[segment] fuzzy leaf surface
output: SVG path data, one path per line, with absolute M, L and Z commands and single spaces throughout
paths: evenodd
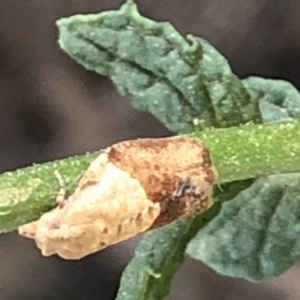
M 232 199 L 224 204 L 220 214 L 198 233 L 187 249 L 187 253 L 192 257 L 201 261 L 221 274 L 233 277 L 237 277 L 256 282 L 265 281 L 281 275 L 297 262 L 300 257 L 299 231 L 300 227 L 300 173 L 267 176 L 257 180 L 256 182 Z M 286 81 L 265 79 L 256 77 L 251 77 L 243 81 L 249 92 L 259 103 L 262 116 L 264 123 L 274 123 L 290 121 L 300 118 L 300 94 L 292 84 Z M 290 147 L 292 143 L 282 143 L 272 150 L 277 151 L 281 148 L 288 150 L 282 157 L 282 164 L 286 163 L 291 155 L 299 156 L 298 152 L 294 153 Z M 299 145 L 300 141 L 297 137 L 294 145 Z M 252 158 L 250 150 L 249 159 L 255 159 L 257 152 Z M 234 185 L 229 183 L 226 188 Z M 256 149 L 252 148 L 254 154 Z M 266 136 L 265 143 L 268 139 Z
M 194 258 L 202 261 L 221 274 L 233 277 L 237 277 L 258 282 L 265 281 L 280 275 L 293 266 L 300 256 L 300 174 L 290 174 L 288 175 L 276 175 L 259 179 L 249 188 L 240 193 L 237 197 L 228 202 L 224 203 L 220 214 L 206 226 L 188 246 L 187 253 Z
M 111 11 L 93 15 L 79 15 L 57 21 L 60 34 L 59 43 L 62 49 L 87 69 L 109 77 L 113 81 L 121 95 L 125 96 L 137 109 L 149 112 L 155 116 L 172 131 L 178 133 L 189 133 L 194 131 L 196 122 L 200 122 L 202 127 L 225 127 L 234 126 L 251 121 L 260 122 L 259 104 L 252 98 L 243 84 L 232 72 L 227 60 L 205 40 L 191 36 L 183 37 L 168 23 L 159 23 L 140 16 L 134 3 L 127 3 L 118 11 Z

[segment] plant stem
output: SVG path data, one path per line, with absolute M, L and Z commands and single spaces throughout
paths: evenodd
M 210 149 L 214 164 L 219 174 L 219 183 L 223 183 L 270 175 L 286 173 L 300 172 L 300 121 L 280 123 L 270 125 L 246 125 L 239 127 L 233 127 L 224 129 L 212 130 L 192 134 L 188 137 L 196 137 L 202 140 L 206 146 Z
M 201 139 L 210 150 L 214 164 L 219 174 L 219 183 L 224 183 L 267 175 L 282 173 L 300 172 L 300 122 L 292 122 L 270 125 L 248 125 L 223 129 L 213 130 L 191 134 L 186 136 Z M 20 225 L 38 219 L 40 215 L 52 209 L 56 204 L 55 199 L 60 188 L 54 173 L 57 169 L 64 179 L 68 195 L 74 190 L 80 178 L 91 162 L 100 152 L 83 155 L 30 167 L 11 172 L 4 173 L 0 177 L 0 233 L 8 232 L 16 229 Z
M 69 195 L 76 187 L 80 178 L 91 162 L 99 153 L 86 154 L 82 156 L 76 156 L 66 159 L 51 162 L 17 170 L 12 172 L 6 172 L 0 176 L 0 233 L 8 232 L 17 229 L 18 226 L 37 219 L 44 213 L 50 210 L 56 206 L 56 198 L 60 189 L 58 181 L 55 175 L 57 169 L 65 182 L 66 191 Z

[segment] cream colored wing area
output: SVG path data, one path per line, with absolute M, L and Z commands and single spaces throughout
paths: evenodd
M 91 185 L 91 183 L 95 183 L 100 181 L 103 176 L 103 173 L 105 169 L 107 163 L 109 162 L 108 157 L 108 153 L 110 149 L 111 148 L 108 148 L 99 155 L 97 157 L 94 161 L 92 161 L 88 168 L 85 172 L 82 178 L 80 179 L 77 190 L 82 190 L 87 186 Z
M 66 204 L 63 208 L 57 208 L 50 212 L 43 215 L 38 221 L 24 225 L 19 228 L 19 233 L 30 238 L 34 238 L 43 255 L 48 256 L 53 254 L 57 254 L 66 259 L 78 259 L 100 250 L 108 246 L 125 240 L 149 229 L 159 215 L 161 209 L 159 204 L 154 203 L 148 199 L 145 191 L 138 180 L 131 177 L 129 173 L 120 169 L 109 162 L 99 165 L 102 176 L 94 181 L 92 177 L 93 172 L 89 168 L 81 181 L 81 183 L 75 193 L 68 200 Z M 90 167 L 95 168 L 95 160 Z M 89 181 L 88 173 L 91 176 Z

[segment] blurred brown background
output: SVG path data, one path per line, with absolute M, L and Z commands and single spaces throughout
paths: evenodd
M 60 50 L 57 44 L 57 31 L 54 23 L 58 18 L 78 13 L 89 13 L 118 8 L 122 1 L 71 0 L 67 1 L 47 0 L 1 0 L 0 5 L 0 171 L 12 170 L 38 162 L 48 161 L 105 147 L 116 141 L 132 138 L 165 136 L 170 134 L 158 121 L 148 114 L 136 111 L 117 94 L 112 84 L 106 79 L 86 71 L 75 63 Z M 300 88 L 300 68 L 298 64 L 300 56 L 300 1 L 210 0 L 162 0 L 147 1 L 137 1 L 143 14 L 160 21 L 170 21 L 182 34 L 190 33 L 206 38 L 229 59 L 234 70 L 241 77 L 252 75 L 287 79 Z M 59 299 L 78 300 L 113 300 L 117 290 L 121 272 L 131 257 L 138 239 L 134 239 L 108 249 L 78 262 L 68 262 L 55 257 L 47 259 L 42 258 L 32 242 L 19 237 L 15 233 L 0 236 L 0 300 L 42 299 L 49 300 Z M 219 276 L 199 263 L 188 259 L 175 280 L 171 300 L 246 300 L 250 299 L 291 300 L 300 300 L 300 288 L 298 283 L 300 272 L 296 267 L 281 277 L 266 284 L 256 285 Z

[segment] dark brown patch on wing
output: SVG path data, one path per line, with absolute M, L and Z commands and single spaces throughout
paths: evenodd
M 212 199 L 209 191 L 201 189 L 201 185 L 199 186 L 197 182 L 193 182 L 190 178 L 188 178 L 179 185 L 178 189 L 174 191 L 172 195 L 164 199 L 161 203 L 161 212 L 160 214 L 151 227 L 151 229 L 157 228 L 163 226 L 172 222 L 179 219 L 186 218 L 190 217 L 205 211 L 210 207 L 212 203 Z
M 112 146 L 108 154 L 108 160 L 121 169 L 130 173 L 132 177 L 138 179 L 146 191 L 148 198 L 154 202 L 159 202 L 171 195 L 184 180 L 188 177 L 199 176 L 212 184 L 216 178 L 216 172 L 212 169 L 210 156 L 209 152 L 199 140 L 179 137 L 171 137 L 173 138 L 151 139 L 144 139 L 132 141 L 127 141 L 116 144 Z

